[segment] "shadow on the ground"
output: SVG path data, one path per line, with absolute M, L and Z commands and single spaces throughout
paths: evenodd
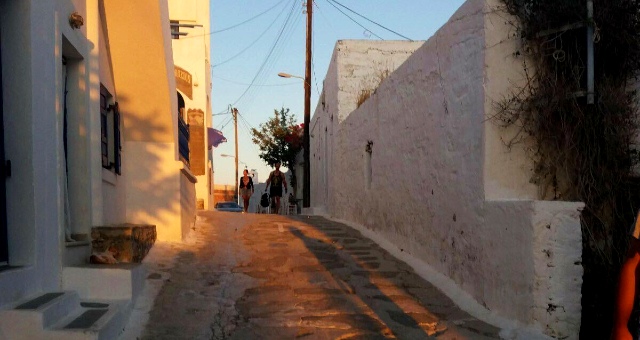
M 374 281 L 373 275 L 381 279 L 393 272 L 381 272 L 376 269 L 380 266 L 380 262 L 363 262 L 351 253 L 365 250 L 363 246 L 351 246 L 342 244 L 339 242 L 350 235 L 342 230 L 336 233 L 329 233 L 317 227 L 316 230 L 324 233 L 329 238 L 330 242 L 318 238 L 306 236 L 303 231 L 295 227 L 289 227 L 289 231 L 303 242 L 308 250 L 314 254 L 319 261 L 333 277 L 343 291 L 355 294 L 359 300 L 365 303 L 391 331 L 395 337 L 403 338 L 407 336 L 407 330 L 411 333 L 412 337 L 425 338 L 435 334 L 435 330 L 429 335 L 411 313 L 405 312 L 399 305 L 394 302 L 393 298 L 384 293 Z M 349 283 L 354 275 L 358 285 Z M 369 317 L 371 323 L 380 324 L 377 320 Z M 379 331 L 385 329 L 378 327 L 369 329 Z M 359 315 L 366 315 L 363 309 Z M 339 237 L 335 237 L 337 233 Z

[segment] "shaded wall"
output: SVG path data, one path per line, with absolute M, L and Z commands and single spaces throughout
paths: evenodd
M 2 84 L 5 158 L 12 161 L 12 175 L 6 181 L 9 260 L 9 265 L 21 267 L 0 272 L 0 305 L 23 298 L 43 290 L 54 290 L 59 286 L 61 262 L 59 247 L 62 241 L 61 234 L 60 196 L 58 179 L 61 169 L 58 160 L 58 148 L 56 86 L 56 59 L 51 56 L 59 56 L 61 46 L 56 46 L 58 28 L 54 2 L 41 3 L 36 1 L 1 1 L 0 6 L 0 38 L 2 57 Z
M 183 167 L 178 155 L 178 125 L 177 101 L 169 21 L 168 5 L 166 1 L 136 2 L 121 0 L 104 1 L 104 8 L 113 75 L 124 126 L 123 162 L 126 185 L 126 221 L 130 223 L 156 224 L 159 240 L 180 240 L 188 230 L 190 222 L 183 219 L 188 212 L 183 204 L 191 199 L 182 197 Z

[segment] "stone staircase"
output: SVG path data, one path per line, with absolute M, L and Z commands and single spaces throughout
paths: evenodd
M 39 294 L 19 302 L 14 305 L 0 311 L 0 328 L 5 339 L 14 339 L 89 340 L 116 339 L 126 325 L 131 309 L 131 301 L 117 300 L 83 301 L 76 292 L 65 291 Z
M 121 264 L 109 266 L 91 265 L 75 267 L 64 267 L 63 272 L 63 292 L 43 292 L 0 308 L 0 339 L 19 340 L 23 339 L 72 340 L 110 340 L 117 339 L 127 323 L 137 296 L 144 286 L 145 274 L 144 267 L 139 264 Z

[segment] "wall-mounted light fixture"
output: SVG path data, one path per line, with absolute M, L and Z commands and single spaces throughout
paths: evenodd
M 74 29 L 78 29 L 84 25 L 84 21 L 83 17 L 77 12 L 75 11 L 69 15 L 69 22 L 70 26 Z

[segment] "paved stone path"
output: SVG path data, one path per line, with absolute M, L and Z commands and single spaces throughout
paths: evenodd
M 412 269 L 348 226 L 318 217 L 289 217 L 283 216 L 210 212 L 198 214 L 203 221 L 196 228 L 196 242 L 177 250 L 177 259 L 171 266 L 160 263 L 149 274 L 149 279 L 166 278 L 153 306 L 142 339 L 148 339 L 457 339 L 497 339 L 499 329 L 477 320 L 458 308 L 432 285 L 415 274 Z

